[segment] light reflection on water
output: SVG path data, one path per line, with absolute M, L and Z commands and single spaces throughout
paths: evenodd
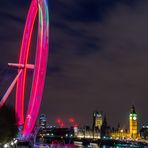
M 95 145 L 91 146 L 90 145 L 88 146 L 84 146 L 80 145 L 82 146 L 78 145 L 80 146 L 70 145 L 62 145 L 62 146 L 58 144 L 56 146 L 54 145 L 55 146 L 50 146 L 50 148 L 148 148 L 148 147 L 145 147 L 141 146 L 143 147 L 139 146 L 133 146 L 129 145 L 127 146 L 123 145 L 125 146 L 120 145 L 114 146 L 110 146 L 106 145 L 100 146 Z

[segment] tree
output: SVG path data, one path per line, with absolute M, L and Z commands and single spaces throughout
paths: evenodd
M 14 138 L 15 138 L 18 132 L 17 121 L 14 108 L 11 108 L 13 107 L 6 105 L 8 106 L 4 105 L 0 110 L 0 143 L 6 143 L 10 141 Z

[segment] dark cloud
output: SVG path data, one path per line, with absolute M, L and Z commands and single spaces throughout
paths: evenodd
M 67 20 L 68 21 L 72 21 L 76 22 L 77 21 L 85 23 L 87 23 L 99 21 L 103 19 L 109 10 L 110 10 L 118 4 L 116 3 L 121 3 L 119 2 L 125 3 L 131 5 L 136 1 L 132 0 L 81 0 L 77 1 L 69 0 L 69 2 L 64 1 L 62 0 L 58 0 L 60 1 L 52 2 L 51 3 L 53 6 L 53 10 L 55 7 L 59 10 L 57 12 L 62 18 Z
M 41 107 L 41 112 L 47 114 L 50 123 L 53 122 L 56 117 L 66 118 L 73 115 L 79 122 L 87 124 L 91 122 L 91 113 L 95 110 L 102 110 L 105 112 L 110 123 L 115 125 L 119 121 L 127 126 L 128 122 L 128 115 L 129 109 L 132 104 L 135 104 L 138 112 L 139 112 L 140 123 L 146 123 L 148 119 L 146 118 L 147 108 L 147 91 L 148 81 L 147 77 L 148 73 L 147 67 L 148 63 L 147 56 L 148 55 L 147 30 L 148 23 L 147 18 L 148 12 L 147 8 L 148 4 L 146 0 L 137 1 L 133 0 L 81 0 L 75 1 L 71 0 L 67 1 L 61 0 L 51 0 L 49 5 L 50 11 L 50 39 L 49 58 L 46 82 L 43 100 Z M 2 56 L 0 56 L 0 62 L 3 68 L 8 61 L 17 61 L 23 30 L 25 18 L 30 1 L 12 1 L 8 0 L 0 2 L 5 7 L 0 7 L 0 15 L 3 19 L 3 21 L 0 25 L 0 40 Z
M 141 104 L 145 104 L 147 97 L 147 87 L 148 83 L 147 78 L 147 23 L 147 1 L 129 1 L 120 1 L 109 4 L 104 4 L 104 12 L 100 12 L 104 19 L 95 18 L 86 22 L 85 16 L 89 11 L 85 13 L 86 9 L 76 3 L 80 2 L 71 2 L 67 3 L 63 1 L 67 6 L 71 5 L 68 10 L 65 6 L 65 11 L 69 12 L 70 8 L 74 5 L 74 12 L 72 8 L 71 13 L 55 15 L 52 19 L 54 23 L 52 32 L 54 41 L 52 42 L 57 42 L 58 48 L 55 48 L 54 58 L 62 68 L 62 75 L 56 77 L 51 81 L 52 85 L 48 96 L 54 97 L 55 101 L 51 99 L 50 104 L 55 105 L 64 112 L 70 112 L 74 114 L 78 117 L 77 112 L 87 121 L 88 116 L 91 116 L 91 112 L 96 109 L 106 111 L 109 119 L 115 125 L 116 122 L 120 121 L 127 124 L 127 117 L 131 104 L 135 104 L 139 113 L 141 114 L 145 112 L 146 105 L 138 105 Z M 140 116 L 141 123 L 145 123 L 147 119 L 143 116 Z M 58 111 L 54 110 L 50 115 L 54 114 L 58 115 Z M 74 15 L 71 19 L 66 17 L 68 15 Z M 83 8 L 76 13 L 78 8 L 77 7 Z M 81 20 L 76 16 L 82 16 Z M 79 11 L 85 12 L 80 14 Z M 67 105 L 64 103 L 67 102 Z
M 20 22 L 24 23 L 25 21 L 25 19 L 23 19 L 20 17 L 16 16 L 13 14 L 11 14 L 7 12 L 6 13 L 2 11 L 0 12 L 1 16 L 1 19 L 3 19 L 7 18 L 9 21 L 12 20 L 16 22 Z

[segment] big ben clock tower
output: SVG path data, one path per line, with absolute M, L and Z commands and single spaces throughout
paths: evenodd
M 133 107 L 132 105 L 131 111 L 129 115 L 129 124 L 130 128 L 129 126 L 130 130 L 130 137 L 134 139 L 138 138 L 137 137 L 137 128 L 138 130 L 137 123 L 137 115 L 135 109 L 134 105 Z

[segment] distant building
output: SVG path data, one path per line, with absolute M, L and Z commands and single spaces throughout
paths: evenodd
M 94 131 L 88 126 L 83 127 L 85 128 L 79 128 L 77 134 L 76 136 L 75 134 L 75 138 L 79 138 L 79 139 L 83 138 L 88 139 L 100 139 L 100 132 L 96 131 Z
M 92 131 L 93 137 L 100 137 L 100 134 L 103 121 L 102 113 L 101 113 L 97 111 L 96 110 L 93 114 L 93 120 Z
M 96 111 L 96 112 L 93 113 L 93 130 L 98 129 L 100 132 L 101 128 L 103 121 L 102 113 Z
M 107 123 L 106 114 L 103 119 L 103 124 L 102 122 L 101 130 L 100 135 L 101 133 L 101 138 L 108 137 L 109 137 L 111 132 L 110 125 L 109 127 Z
M 47 118 L 45 114 L 41 114 L 39 118 L 39 126 L 42 128 L 46 128 Z
M 110 134 L 110 137 L 113 139 L 126 139 L 130 138 L 130 136 L 128 131 L 124 129 L 121 129 L 113 130 L 113 128 Z
M 92 128 L 91 128 L 88 126 L 82 127 L 84 128 L 78 128 L 77 134 L 75 134 L 76 139 L 77 138 L 81 138 L 80 139 L 82 138 L 91 139 L 100 139 L 100 134 L 103 121 L 103 119 L 102 114 L 96 111 L 93 113 L 93 121 Z
M 137 119 L 137 115 L 135 109 L 134 105 L 133 107 L 132 105 L 131 111 L 129 115 L 129 128 L 130 138 L 136 139 L 138 135 L 138 130 Z
M 143 139 L 148 140 L 148 126 L 142 126 L 142 128 L 140 130 L 140 135 L 141 139 Z

